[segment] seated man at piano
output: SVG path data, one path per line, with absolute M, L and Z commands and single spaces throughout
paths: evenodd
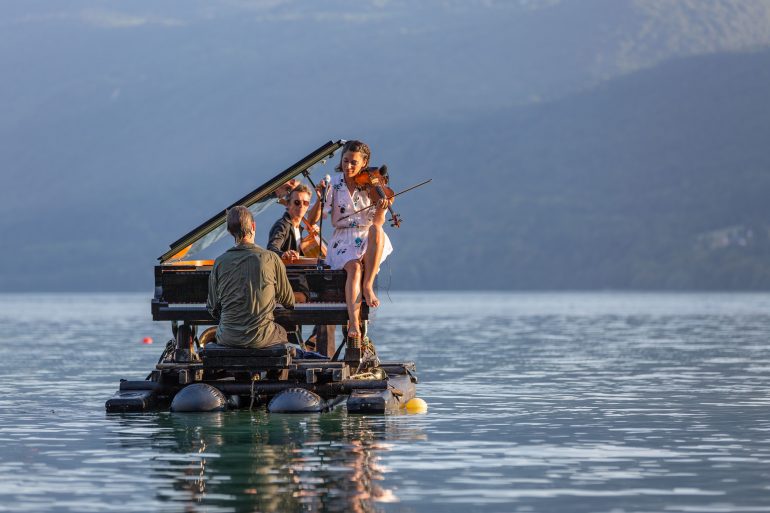
M 277 302 L 289 309 L 294 308 L 294 295 L 283 264 L 275 253 L 254 244 L 255 224 L 252 213 L 245 206 L 235 206 L 227 211 L 227 230 L 235 238 L 235 245 L 217 258 L 209 275 L 207 307 L 210 314 L 219 322 L 216 332 L 216 342 L 221 345 L 233 347 L 263 348 L 288 342 L 287 332 L 282 326 L 274 322 L 273 312 Z
M 301 247 L 302 239 L 301 235 L 303 219 L 310 205 L 311 191 L 307 186 L 300 184 L 292 189 L 287 198 L 286 211 L 283 216 L 275 222 L 270 231 L 267 249 L 276 253 L 286 262 L 294 261 L 304 255 Z

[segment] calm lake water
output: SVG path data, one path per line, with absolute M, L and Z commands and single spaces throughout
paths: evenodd
M 343 409 L 320 415 L 269 415 L 263 411 L 210 414 L 105 414 L 104 402 L 117 389 L 119 378 L 142 379 L 152 369 L 170 335 L 170 324 L 151 322 L 148 295 L 0 295 L 0 319 L 4 334 L 0 357 L 0 511 L 142 511 L 229 512 L 233 511 L 582 512 L 757 512 L 770 510 L 770 294 L 468 293 L 390 293 L 370 330 L 383 359 L 414 359 L 419 373 L 418 395 L 430 405 L 426 415 L 350 416 Z M 144 336 L 154 337 L 153 346 L 140 343 Z

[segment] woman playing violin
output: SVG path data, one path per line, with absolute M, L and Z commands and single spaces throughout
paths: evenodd
M 386 199 L 372 200 L 367 191 L 360 188 L 356 183 L 356 177 L 366 169 L 370 160 L 370 149 L 365 143 L 358 141 L 348 141 L 343 148 L 340 164 L 336 171 L 342 172 L 333 178 L 327 190 L 326 204 L 331 215 L 334 232 L 330 241 L 326 262 L 333 269 L 344 269 L 347 273 L 345 293 L 349 319 L 348 338 L 360 338 L 360 309 L 363 298 L 370 307 L 379 307 L 379 301 L 374 292 L 374 281 L 381 263 L 393 250 L 390 240 L 382 228 L 385 221 L 385 216 L 390 202 Z M 307 216 L 312 221 L 320 216 L 316 205 Z M 372 205 L 374 202 L 376 206 L 351 215 L 350 214 Z

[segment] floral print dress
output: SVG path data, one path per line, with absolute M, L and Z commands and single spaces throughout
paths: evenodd
M 333 269 L 342 269 L 347 262 L 351 260 L 361 259 L 365 252 L 368 236 L 368 231 L 375 214 L 375 207 L 343 219 L 341 217 L 373 204 L 365 191 L 354 190 L 352 196 L 349 192 L 344 180 L 344 175 L 341 173 L 332 179 L 325 201 L 327 206 L 327 213 L 331 213 L 331 220 L 334 227 L 334 232 L 328 244 L 328 251 L 326 262 Z M 394 250 L 386 233 L 384 233 L 384 242 L 382 255 L 380 263 Z

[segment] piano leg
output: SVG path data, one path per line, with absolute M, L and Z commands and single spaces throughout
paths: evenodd
M 336 348 L 335 339 L 336 325 L 317 325 L 316 330 L 316 351 L 328 357 L 334 355 Z
M 174 362 L 188 362 L 193 361 L 195 352 L 193 348 L 196 331 L 195 327 L 187 323 L 183 323 L 176 331 L 176 344 L 174 352 Z

